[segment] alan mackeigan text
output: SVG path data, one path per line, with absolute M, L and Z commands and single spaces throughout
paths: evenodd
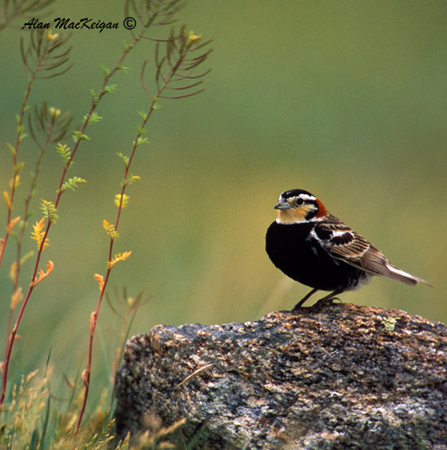
M 120 24 L 116 23 L 100 21 L 93 21 L 93 19 L 85 18 L 81 19 L 77 22 L 73 21 L 69 18 L 57 18 L 53 20 L 55 24 L 53 29 L 66 29 L 70 30 L 91 29 L 89 30 L 95 29 L 99 30 L 100 34 L 104 29 L 118 29 Z M 40 22 L 37 18 L 33 18 L 23 25 L 22 29 L 28 27 L 28 29 L 50 29 L 50 22 Z

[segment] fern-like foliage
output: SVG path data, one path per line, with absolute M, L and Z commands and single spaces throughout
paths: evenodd
M 186 5 L 182 0 L 126 0 L 125 7 L 125 17 L 133 16 L 142 27 L 142 29 L 148 29 L 149 27 L 167 25 L 174 23 L 176 21 L 173 16 Z M 135 36 L 135 32 L 131 32 L 133 36 Z
M 96 112 L 92 112 L 90 116 L 84 116 L 83 121 L 88 121 L 88 124 L 91 124 L 96 123 L 103 119 L 103 117 L 100 117 Z
M 42 198 L 40 208 L 44 216 L 49 222 L 56 223 L 56 222 L 59 218 L 56 207 L 55 206 L 51 201 L 48 201 Z
M 106 231 L 112 240 L 114 240 L 118 238 L 119 237 L 119 233 L 116 231 L 115 226 L 115 225 L 110 223 L 106 220 L 104 218 L 103 223 L 103 227 Z
M 129 166 L 129 162 L 130 160 L 129 156 L 122 154 L 124 153 L 118 152 L 117 155 L 123 162 L 126 168 Z
M 157 89 L 156 98 L 177 99 L 189 97 L 203 92 L 204 88 L 201 86 L 204 81 L 204 77 L 212 70 L 209 69 L 197 74 L 196 69 L 202 65 L 212 51 L 212 49 L 205 49 L 211 41 L 210 40 L 202 42 L 202 37 L 191 32 L 187 32 L 183 25 L 177 34 L 172 30 L 169 39 L 163 42 L 157 42 L 155 54 L 156 73 L 155 80 Z M 147 60 L 142 69 L 142 86 L 148 94 L 148 89 L 144 80 L 144 74 Z M 162 47 L 165 47 L 165 52 L 162 51 Z
M 88 135 L 84 134 L 80 131 L 79 130 L 75 130 L 72 134 L 72 138 L 75 143 L 78 143 L 78 141 L 89 141 L 90 139 Z
M 46 271 L 45 271 L 41 269 L 37 275 L 37 276 L 33 281 L 32 283 L 34 287 L 36 286 L 46 278 L 52 271 L 54 267 L 54 265 L 53 261 L 49 260 L 46 267 Z M 46 245 L 45 243 L 44 246 Z
M 25 68 L 29 75 L 37 79 L 46 79 L 55 77 L 67 72 L 73 65 L 68 63 L 70 59 L 70 54 L 72 47 L 65 49 L 65 44 L 69 38 L 64 38 L 57 34 L 52 34 L 47 30 L 34 29 L 29 33 L 30 37 L 30 41 L 27 48 L 25 49 L 24 38 L 21 39 L 21 53 Z
M 8 191 L 4 190 L 3 194 L 5 202 L 9 211 L 13 210 L 12 209 L 12 202 L 9 194 Z
M 43 9 L 50 5 L 55 0 L 1 0 L 0 7 L 0 32 L 10 24 L 14 20 L 19 18 L 23 19 L 24 18 L 38 13 L 41 14 Z
M 67 113 L 62 114 L 62 110 L 52 107 L 48 107 L 47 103 L 44 101 L 41 107 L 36 106 L 33 111 L 33 115 L 29 117 L 29 126 L 30 132 L 34 140 L 40 149 L 42 149 L 63 139 L 66 135 L 72 119 L 71 115 Z
M 69 180 L 63 183 L 60 189 L 61 193 L 62 192 L 68 189 L 74 191 L 76 191 L 76 187 L 77 188 L 79 183 L 84 183 L 88 182 L 84 179 L 74 176 L 76 177 L 69 178 Z
M 104 277 L 102 275 L 98 274 L 94 274 L 94 278 L 98 283 L 100 292 L 102 292 L 104 288 L 105 283 L 104 281 Z
M 125 194 L 117 194 L 116 193 L 114 202 L 117 207 L 120 208 L 126 208 L 128 205 L 130 198 Z
M 126 251 L 126 252 L 115 254 L 112 260 L 110 261 L 108 261 L 108 268 L 110 269 L 117 263 L 121 261 L 124 261 L 129 258 L 132 252 L 130 251 Z
M 42 246 L 42 250 L 49 246 L 49 241 L 47 237 L 46 239 L 45 236 L 45 230 L 44 232 L 45 224 L 45 218 L 43 218 L 38 222 L 36 222 L 33 226 L 33 230 L 31 234 L 31 239 L 35 240 L 37 243 L 37 249 L 38 247 L 39 251 Z M 45 238 L 45 242 L 43 242 L 44 238 Z
M 123 185 L 121 186 L 128 186 L 141 179 L 141 177 L 137 175 L 129 174 L 126 179 L 123 180 L 121 184 Z
M 58 143 L 56 146 L 56 150 L 59 155 L 63 160 L 65 164 L 65 167 L 68 168 L 70 164 L 71 158 L 71 152 L 70 147 L 69 147 L 65 144 Z

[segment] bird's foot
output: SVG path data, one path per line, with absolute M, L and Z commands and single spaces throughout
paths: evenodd
M 312 289 L 306 296 L 297 303 L 291 311 L 293 312 L 298 311 L 307 300 L 316 292 L 317 292 L 317 289 Z
M 344 291 L 341 290 L 336 290 L 328 295 L 320 299 L 312 306 L 307 308 L 313 312 L 318 312 L 326 306 L 330 304 L 333 304 L 335 300 L 342 301 L 336 296 Z M 314 293 L 318 290 L 314 288 L 310 293 L 305 296 L 300 302 L 298 302 L 292 310 L 292 312 L 296 312 L 300 310 L 305 301 Z
M 335 296 L 333 297 L 325 297 L 319 300 L 313 305 L 309 309 L 313 312 L 319 312 L 327 306 L 332 305 L 337 301 L 337 302 L 342 303 L 341 299 Z

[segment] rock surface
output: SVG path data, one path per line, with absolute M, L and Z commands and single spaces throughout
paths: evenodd
M 399 311 L 356 306 L 351 304 L 328 304 L 321 308 L 303 308 L 297 312 L 276 312 L 252 322 L 207 326 L 200 325 L 156 326 L 146 335 L 135 336 L 128 342 L 118 376 L 117 433 L 123 437 L 129 432 L 135 434 L 142 431 L 150 417 L 156 416 L 166 427 L 183 418 L 187 420 L 172 436 L 173 441 L 195 443 L 191 448 L 215 450 L 234 449 L 282 449 L 287 450 L 310 449 L 422 449 L 447 450 L 447 326 Z

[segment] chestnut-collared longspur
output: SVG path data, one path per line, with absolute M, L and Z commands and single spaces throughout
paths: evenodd
M 273 264 L 291 278 L 313 288 L 293 309 L 297 310 L 312 294 L 319 290 L 332 292 L 320 301 L 328 300 L 346 291 L 357 289 L 369 281 L 374 274 L 414 285 L 421 283 L 433 286 L 429 283 L 400 269 L 389 263 L 383 253 L 333 215 L 328 212 L 320 200 L 306 190 L 294 189 L 282 193 L 275 207 L 277 214 L 276 221 L 271 224 L 266 234 L 266 250 Z

